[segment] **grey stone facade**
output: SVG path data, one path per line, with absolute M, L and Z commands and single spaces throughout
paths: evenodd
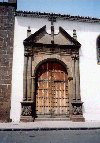
M 11 102 L 10 104 L 11 94 L 11 88 L 12 74 L 12 70 L 13 52 L 13 48 L 14 30 L 14 19 L 15 19 L 14 15 L 16 7 L 14 3 L 0 2 L 0 122 L 5 122 L 10 121 L 10 110 Z

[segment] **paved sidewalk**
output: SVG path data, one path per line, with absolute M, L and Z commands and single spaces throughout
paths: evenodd
M 24 130 L 22 131 L 29 130 L 86 130 L 90 129 L 88 130 L 95 129 L 100 129 L 100 122 L 92 122 L 94 121 L 88 122 L 79 122 L 63 121 L 37 121 L 33 122 L 21 123 L 23 122 L 17 123 L 12 123 L 14 122 L 8 123 L 0 123 L 0 131 L 15 131 L 19 130 L 17 131 Z

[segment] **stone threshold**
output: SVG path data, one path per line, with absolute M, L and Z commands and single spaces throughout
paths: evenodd
M 70 121 L 70 118 L 35 118 L 34 122 L 37 121 Z

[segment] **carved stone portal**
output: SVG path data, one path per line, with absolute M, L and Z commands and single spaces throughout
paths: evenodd
M 59 29 L 59 33 L 55 35 L 54 32 L 54 26 L 53 29 L 53 33 L 51 30 L 51 37 L 46 31 L 46 26 L 44 26 L 35 33 L 31 35 L 26 39 L 24 41 L 24 89 L 23 102 L 21 102 L 22 110 L 21 117 L 21 121 L 35 121 L 33 120 L 37 117 L 36 114 L 39 113 L 42 109 L 46 110 L 42 107 L 41 102 L 45 102 L 46 98 L 49 99 L 49 97 L 40 97 L 42 93 L 41 94 L 41 89 L 37 90 L 38 86 L 37 79 L 40 76 L 36 74 L 39 69 L 39 66 L 41 70 L 41 68 L 43 63 L 47 61 L 49 63 L 50 60 L 54 62 L 57 66 L 56 62 L 57 60 L 58 65 L 57 69 L 59 69 L 58 67 L 62 65 L 64 66 L 67 72 L 67 81 L 68 88 L 66 88 L 62 91 L 62 97 L 57 97 L 55 96 L 56 92 L 53 92 L 57 89 L 53 87 L 51 88 L 54 90 L 50 90 L 50 94 L 53 93 L 52 99 L 56 97 L 56 98 L 52 104 L 51 106 L 51 99 L 50 102 L 50 107 L 49 102 L 45 103 L 47 104 L 48 103 L 45 107 L 47 108 L 48 107 L 51 112 L 51 107 L 52 107 L 57 110 L 56 111 L 62 107 L 61 113 L 63 113 L 63 109 L 63 108 L 67 108 L 69 110 L 64 109 L 67 113 L 70 120 L 75 121 L 84 121 L 82 109 L 82 105 L 80 93 L 80 82 L 79 61 L 79 50 L 80 46 L 81 46 L 79 42 L 68 34 L 64 29 L 60 27 Z M 63 95 L 65 101 L 63 106 L 58 105 L 54 105 L 54 103 L 60 102 L 55 100 L 57 99 L 61 100 L 61 98 L 63 99 Z M 50 78 L 52 77 L 52 81 L 54 81 L 54 84 L 58 82 L 57 79 L 59 77 L 58 75 L 56 79 L 52 76 L 54 72 L 49 72 L 51 73 Z M 64 81 L 62 82 L 61 78 L 60 77 L 59 84 L 59 85 L 66 81 L 62 78 Z M 57 72 L 56 68 L 54 66 L 55 72 L 56 76 L 56 72 L 61 75 L 61 72 Z M 35 104 L 39 104 L 39 109 L 38 111 L 36 107 L 37 105 Z M 44 82 L 49 82 L 49 80 L 45 80 Z M 38 100 L 37 98 L 41 98 L 43 100 Z M 42 79 L 38 82 L 43 82 Z M 64 90 L 67 94 L 64 93 L 64 96 L 63 93 Z M 37 91 L 39 91 L 39 93 L 37 96 Z M 47 88 L 48 93 L 49 93 L 49 89 Z M 41 112 L 44 114 L 45 116 L 45 112 Z M 50 117 L 50 115 L 47 116 Z

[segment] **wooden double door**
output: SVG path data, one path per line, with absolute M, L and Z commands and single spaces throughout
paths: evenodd
M 39 117 L 44 117 L 59 118 L 69 116 L 69 104 L 68 87 L 68 79 L 67 72 L 63 65 L 57 62 L 53 61 L 48 61 L 39 66 L 37 73 L 37 77 L 36 84 L 37 82 L 36 93 L 36 116 Z

